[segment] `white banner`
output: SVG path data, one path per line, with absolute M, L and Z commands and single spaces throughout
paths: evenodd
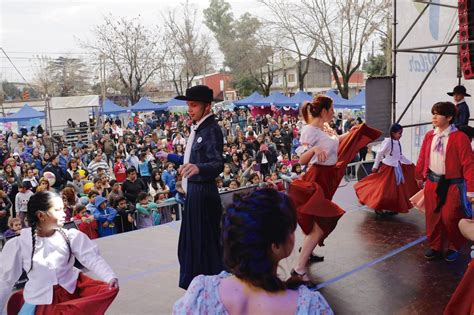
M 446 94 L 458 83 L 457 72 L 457 57 L 453 55 L 444 55 L 439 62 L 401 121 L 401 125 L 407 125 L 431 121 L 431 106 L 438 101 L 453 101 L 451 97 Z M 421 18 L 398 49 L 407 49 L 428 46 L 446 44 L 458 28 L 458 14 L 456 9 L 430 5 Z M 397 120 L 403 112 L 421 83 L 440 55 L 436 54 L 412 53 L 398 52 L 397 57 L 396 116 Z M 397 0 L 397 41 L 399 42 L 410 26 L 426 5 L 421 3 L 416 3 L 411 0 Z M 416 162 L 424 134 L 433 127 L 429 126 L 405 128 L 402 142 L 404 154 Z M 474 86 L 470 81 L 464 82 L 468 90 L 474 91 Z M 443 47 L 429 49 L 428 51 L 438 52 L 443 51 Z M 457 46 L 449 47 L 447 52 L 457 52 Z M 441 3 L 453 5 L 458 3 L 453 1 L 446 1 Z M 435 3 L 440 3 L 440 0 L 431 0 Z M 457 36 L 452 43 L 458 42 Z

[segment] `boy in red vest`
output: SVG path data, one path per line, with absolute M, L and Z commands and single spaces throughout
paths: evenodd
M 432 120 L 435 130 L 428 131 L 425 136 L 417 163 L 415 176 L 420 187 L 425 183 L 424 189 L 426 224 L 426 230 L 430 248 L 425 254 L 425 258 L 430 259 L 441 258 L 446 246 L 445 261 L 455 261 L 459 255 L 459 251 L 466 241 L 458 227 L 459 221 L 463 218 L 472 218 L 471 203 L 474 199 L 474 163 L 471 146 L 469 139 L 465 134 L 452 125 L 452 121 L 456 114 L 456 108 L 454 104 L 449 102 L 438 102 L 432 106 Z

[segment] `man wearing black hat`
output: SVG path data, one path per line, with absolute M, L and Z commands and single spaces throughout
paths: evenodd
M 186 95 L 176 97 L 176 99 L 187 101 L 189 115 L 194 122 L 187 143 L 184 156 L 159 152 L 158 156 L 163 157 L 174 163 L 181 165 L 179 172 L 183 177 L 182 186 L 186 193 L 184 210 L 180 233 L 178 249 L 178 257 L 180 265 L 180 277 L 179 284 L 181 288 L 187 289 L 193 278 L 199 274 L 210 275 L 218 274 L 223 270 L 222 249 L 220 242 L 220 224 L 222 212 L 221 202 L 215 179 L 223 170 L 223 134 L 211 111 L 211 104 L 213 100 L 213 90 L 203 84 L 186 89 Z
M 457 85 L 459 86 L 454 87 L 453 92 L 448 92 L 447 95 L 453 96 L 456 106 L 457 110 L 457 114 L 453 120 L 453 124 L 457 127 L 465 125 L 468 125 L 470 116 L 469 108 L 467 104 L 463 98 L 472 96 L 468 94 L 465 87 L 461 85 Z

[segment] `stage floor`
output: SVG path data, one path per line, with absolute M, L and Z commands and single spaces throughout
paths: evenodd
M 449 263 L 442 260 L 429 262 L 424 259 L 423 255 L 427 247 L 424 235 L 424 216 L 413 208 L 409 214 L 386 218 L 377 218 L 371 210 L 359 205 L 352 187 L 352 182 L 338 189 L 334 200 L 348 212 L 341 219 L 336 229 L 326 241 L 326 246 L 317 249 L 317 253 L 325 256 L 325 261 L 311 265 L 311 275 L 320 285 L 320 291 L 326 298 L 336 314 L 442 314 L 443 309 L 460 280 L 468 264 L 469 255 L 467 246 L 458 262 Z M 173 304 L 185 291 L 177 287 L 179 270 L 177 258 L 177 247 L 179 232 L 179 222 L 173 222 L 165 225 L 104 238 L 97 241 L 104 257 L 111 265 L 119 277 L 120 285 L 120 292 L 107 314 L 170 314 Z M 282 278 L 288 278 L 290 269 L 295 265 L 303 234 L 298 228 L 295 248 L 291 256 L 281 262 L 279 273 Z

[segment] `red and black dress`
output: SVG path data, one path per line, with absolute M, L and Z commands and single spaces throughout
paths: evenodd
M 324 240 L 335 228 L 338 220 L 346 212 L 331 200 L 332 199 L 345 173 L 346 167 L 354 158 L 360 149 L 372 141 L 380 137 L 381 132 L 366 125 L 362 124 L 355 128 L 347 135 L 339 140 L 336 134 L 326 130 L 322 130 L 314 126 L 308 125 L 303 128 L 300 140 L 301 144 L 296 153 L 301 154 L 306 150 L 318 145 L 327 153 L 328 157 L 324 164 L 318 164 L 315 156 L 309 161 L 310 166 L 308 170 L 302 178 L 294 181 L 290 186 L 289 195 L 295 204 L 297 209 L 298 222 L 305 234 L 310 234 L 315 222 L 322 229 L 324 233 L 319 243 L 320 247 L 324 245 Z

